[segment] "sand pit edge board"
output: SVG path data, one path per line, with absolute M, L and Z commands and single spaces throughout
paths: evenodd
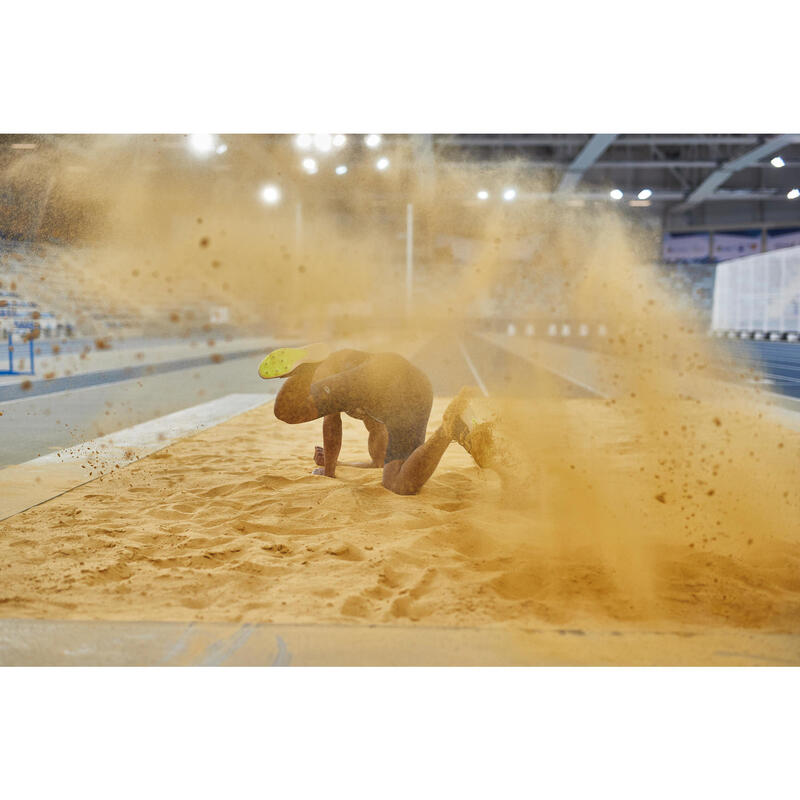
M 653 632 L 598 632 L 568 629 L 462 628 L 428 626 L 202 623 L 76 621 L 0 619 L 0 666 L 46 665 L 55 666 L 659 666 L 785 666 L 798 664 L 798 635 L 753 633 L 742 631 L 712 631 L 697 634 Z
M 235 393 L 194 406 L 40 457 L 19 465 L 0 469 L 0 521 L 47 501 L 116 469 L 127 465 L 158 451 L 180 439 L 226 421 L 240 414 L 272 401 L 274 394 Z

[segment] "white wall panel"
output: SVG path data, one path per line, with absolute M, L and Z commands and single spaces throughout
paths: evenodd
M 712 329 L 718 331 L 736 330 L 741 331 L 800 332 L 800 246 L 733 259 L 717 265 L 715 279 L 712 313 Z

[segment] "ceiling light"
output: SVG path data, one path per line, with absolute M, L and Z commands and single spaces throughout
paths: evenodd
M 508 202 L 512 201 L 516 198 L 517 194 L 516 190 L 512 188 L 506 188 L 503 193 L 503 199 Z
M 770 163 L 771 163 L 773 167 L 777 168 L 781 168 L 785 166 L 785 162 L 782 157 L 778 155 L 772 158 Z
M 623 198 L 623 194 L 622 190 L 615 188 L 610 191 L 609 194 L 610 198 L 614 200 L 619 200 Z
M 381 141 L 381 136 L 378 134 L 370 134 L 364 137 L 364 141 L 367 147 L 374 149 L 380 145 Z
M 477 193 L 477 197 L 481 200 L 485 200 L 489 198 L 489 192 L 485 190 L 479 190 Z
M 190 134 L 188 137 L 188 145 L 190 149 L 195 155 L 202 156 L 208 155 L 216 149 L 215 137 L 211 134 Z
M 792 188 L 787 194 L 787 199 L 788 199 L 792 200 L 797 198 L 800 197 L 800 189 L 796 188 Z
M 342 147 L 346 144 L 347 138 L 344 134 L 335 134 L 332 141 L 334 147 L 338 149 Z
M 261 191 L 261 199 L 266 203 L 270 205 L 275 205 L 280 201 L 281 195 L 280 190 L 276 185 L 270 184 L 263 187 Z
M 380 157 L 376 163 L 376 168 L 381 171 L 383 171 L 387 169 L 389 165 L 389 159 L 385 157 Z
M 216 149 L 216 153 L 222 155 L 220 154 L 224 154 L 227 150 L 227 145 L 223 143 L 219 145 Z
M 303 150 L 309 150 L 313 143 L 313 137 L 309 134 L 298 134 L 295 139 L 295 144 L 298 149 Z
M 336 167 L 335 171 L 337 175 L 343 175 L 347 173 L 348 169 L 346 165 L 340 165 Z
M 302 166 L 305 171 L 309 174 L 315 174 L 318 170 L 318 166 L 316 160 L 312 158 L 305 158 L 302 162 Z
M 314 145 L 317 150 L 324 153 L 330 151 L 332 147 L 333 137 L 329 134 L 315 134 L 313 138 Z
M 650 198 L 653 194 L 652 190 L 648 188 L 644 188 L 637 195 L 639 200 L 646 200 Z

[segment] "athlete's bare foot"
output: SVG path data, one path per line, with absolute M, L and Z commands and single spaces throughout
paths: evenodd
M 445 433 L 454 441 L 459 441 L 459 436 L 464 436 L 464 430 L 469 430 L 461 416 L 467 407 L 470 401 L 477 396 L 477 391 L 472 387 L 463 387 L 455 398 L 450 403 L 444 413 L 442 426 Z
M 493 424 L 489 422 L 478 422 L 474 420 L 470 423 L 463 416 L 471 400 L 478 396 L 477 391 L 472 387 L 464 387 L 449 405 L 444 414 L 442 427 L 445 433 L 454 441 L 461 445 L 473 458 L 480 467 L 485 468 L 493 465 L 495 460 Z

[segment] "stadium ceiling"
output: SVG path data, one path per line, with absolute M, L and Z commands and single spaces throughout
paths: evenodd
M 540 172 L 542 185 L 553 195 L 582 199 L 607 197 L 611 188 L 623 191 L 623 200 L 638 208 L 645 204 L 636 197 L 643 188 L 653 191 L 646 205 L 659 216 L 666 230 L 719 229 L 800 224 L 800 200 L 789 200 L 786 193 L 800 185 L 800 134 L 489 134 L 434 135 L 433 149 L 438 161 L 486 164 L 518 159 L 521 168 Z M 785 166 L 775 167 L 771 160 L 779 155 Z
M 616 202 L 638 215 L 649 215 L 650 221 L 660 223 L 666 231 L 716 230 L 777 227 L 800 227 L 800 197 L 790 200 L 786 194 L 800 186 L 800 134 L 569 134 L 411 134 L 419 158 L 418 169 L 429 159 L 436 163 L 457 163 L 463 168 L 476 168 L 511 161 L 521 170 L 534 174 L 538 191 L 530 197 L 552 197 L 575 205 L 589 201 Z M 55 146 L 80 151 L 89 137 L 84 136 L 0 134 L 0 170 L 28 152 Z M 186 141 L 182 134 L 152 137 L 153 147 L 185 149 Z M 613 188 L 622 192 L 622 199 L 613 201 L 608 194 Z M 637 196 L 646 188 L 653 193 L 644 200 Z M 783 166 L 775 167 L 772 162 L 778 155 Z M 361 136 L 351 139 L 359 149 Z M 517 198 L 522 202 L 527 195 L 520 191 Z M 258 137 L 278 140 L 283 136 Z

